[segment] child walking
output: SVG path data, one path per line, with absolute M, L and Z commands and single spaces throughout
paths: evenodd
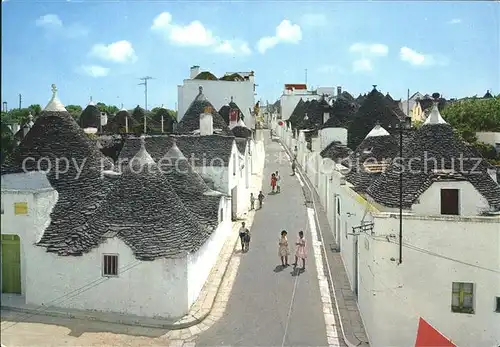
M 259 209 L 263 209 L 262 208 L 264 197 L 264 193 L 263 195 L 262 191 L 260 191 L 258 196 L 259 204 Z
M 275 173 L 272 173 L 271 178 L 271 182 L 272 192 L 275 192 L 276 182 L 277 184 L 276 177 Z
M 288 231 L 284 230 L 281 232 L 281 236 L 279 240 L 279 255 L 283 267 L 289 266 L 288 261 L 288 257 L 290 253 L 288 243 L 287 236 L 287 232 Z
M 280 193 L 280 187 L 281 179 L 278 171 L 276 171 L 275 175 L 276 183 L 276 187 L 277 191 L 275 192 Z
M 255 198 L 252 192 L 250 195 L 250 210 L 254 210 L 255 204 Z
M 303 231 L 299 231 L 299 237 L 296 243 L 297 248 L 296 250 L 294 267 L 298 266 L 298 258 L 302 259 L 302 266 L 301 270 L 305 270 L 305 264 L 307 256 L 306 243 Z

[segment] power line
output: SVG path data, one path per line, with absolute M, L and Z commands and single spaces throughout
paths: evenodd
M 145 101 L 145 111 L 149 110 L 148 109 L 148 80 L 154 79 L 153 77 L 149 76 L 145 76 L 145 77 L 138 78 L 144 82 L 137 84 L 140 85 L 144 85 Z M 146 113 L 144 116 L 144 134 L 146 134 Z
M 18 321 L 8 326 L 1 329 L 3 331 L 8 329 L 18 324 L 23 322 L 36 315 L 45 311 L 50 308 L 49 304 L 61 303 L 73 298 L 103 283 L 110 279 L 112 277 L 100 277 L 86 284 L 63 295 L 46 303 L 47 304 L 40 305 L 36 308 L 34 313 L 28 313 L 17 316 L 25 316 L 25 318 Z M 135 260 L 124 266 L 119 270 L 119 274 L 125 273 L 143 262 L 139 260 Z

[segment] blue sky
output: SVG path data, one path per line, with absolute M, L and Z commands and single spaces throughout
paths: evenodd
M 284 83 L 303 83 L 308 69 L 308 84 L 314 86 L 341 86 L 353 94 L 368 92 L 375 83 L 382 92 L 390 92 L 395 98 L 406 97 L 406 88 L 424 93 L 440 92 L 446 97 L 458 97 L 483 93 L 488 89 L 500 94 L 500 4 L 493 2 L 443 2 L 409 1 L 334 2 L 253 1 L 237 2 L 217 1 L 201 2 L 142 1 L 40 1 L 2 0 L 2 101 L 7 101 L 9 108 L 17 106 L 19 93 L 23 94 L 23 105 L 38 103 L 44 106 L 50 97 L 50 84 L 56 83 L 62 103 L 86 105 L 91 95 L 97 101 L 129 107 L 144 103 L 143 86 L 139 86 L 139 77 L 149 75 L 155 78 L 149 82 L 149 108 L 163 104 L 174 109 L 177 98 L 177 85 L 189 76 L 189 67 L 196 64 L 220 77 L 227 71 L 255 71 L 258 99 L 273 101 L 280 96 Z

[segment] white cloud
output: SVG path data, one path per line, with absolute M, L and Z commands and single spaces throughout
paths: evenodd
M 251 50 L 246 42 L 241 40 L 224 40 L 214 35 L 211 30 L 207 29 L 200 21 L 196 20 L 186 25 L 182 25 L 173 23 L 171 14 L 167 12 L 163 12 L 154 19 L 151 28 L 154 31 L 161 33 L 166 37 L 168 41 L 175 45 L 184 46 L 211 47 L 215 53 L 238 55 L 246 55 L 251 54 Z
M 353 71 L 356 72 L 366 72 L 371 71 L 373 70 L 373 66 L 371 60 L 367 58 L 360 58 L 362 59 L 355 60 L 352 65 Z
M 450 19 L 452 20 L 448 21 L 448 24 L 459 24 L 463 21 L 462 20 L 458 18 L 453 18 L 455 19 Z
M 368 56 L 372 57 L 377 56 L 387 56 L 389 50 L 387 46 L 383 44 L 375 43 L 371 44 L 363 43 L 354 43 L 349 47 L 349 51 L 353 53 L 358 53 L 362 55 L 364 57 Z
M 47 28 L 61 28 L 63 27 L 63 23 L 59 16 L 55 14 L 48 14 L 38 18 L 35 22 L 37 26 Z
M 309 26 L 316 27 L 325 26 L 328 24 L 328 20 L 324 14 L 309 13 L 302 15 L 300 22 L 305 26 Z
M 320 73 L 329 74 L 342 74 L 345 72 L 343 68 L 339 66 L 335 65 L 325 65 L 318 67 L 317 71 Z
M 137 59 L 137 57 L 131 43 L 125 40 L 121 40 L 107 45 L 99 43 L 94 45 L 91 50 L 89 54 L 92 56 L 105 60 L 120 63 L 135 62 Z
M 262 55 L 269 49 L 275 46 L 280 43 L 286 43 L 295 44 L 299 43 L 302 39 L 302 31 L 300 26 L 296 24 L 291 23 L 291 21 L 284 19 L 276 28 L 276 32 L 274 36 L 262 37 L 257 43 L 257 49 Z
M 47 14 L 40 17 L 35 21 L 36 26 L 43 28 L 46 32 L 48 34 L 56 35 L 68 38 L 75 38 L 85 36 L 88 34 L 88 30 L 84 27 L 77 23 L 69 25 L 65 25 L 58 15 L 54 14 Z
M 418 66 L 447 65 L 449 60 L 445 57 L 437 55 L 425 54 L 419 52 L 412 49 L 408 47 L 402 47 L 400 50 L 400 59 L 414 66 Z
M 108 76 L 110 69 L 102 66 L 96 65 L 85 65 L 81 67 L 81 71 L 86 74 L 95 78 Z

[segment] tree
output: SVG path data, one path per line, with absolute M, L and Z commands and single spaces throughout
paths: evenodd
M 479 131 L 500 132 L 500 97 L 499 97 L 485 99 L 481 98 L 471 98 L 457 101 L 448 105 L 443 109 L 442 114 L 443 118 L 453 127 L 457 129 L 461 132 L 477 132 Z
M 78 122 L 81 114 L 82 112 L 82 107 L 78 105 L 69 105 L 65 106 L 66 109 L 75 120 L 76 121 Z

